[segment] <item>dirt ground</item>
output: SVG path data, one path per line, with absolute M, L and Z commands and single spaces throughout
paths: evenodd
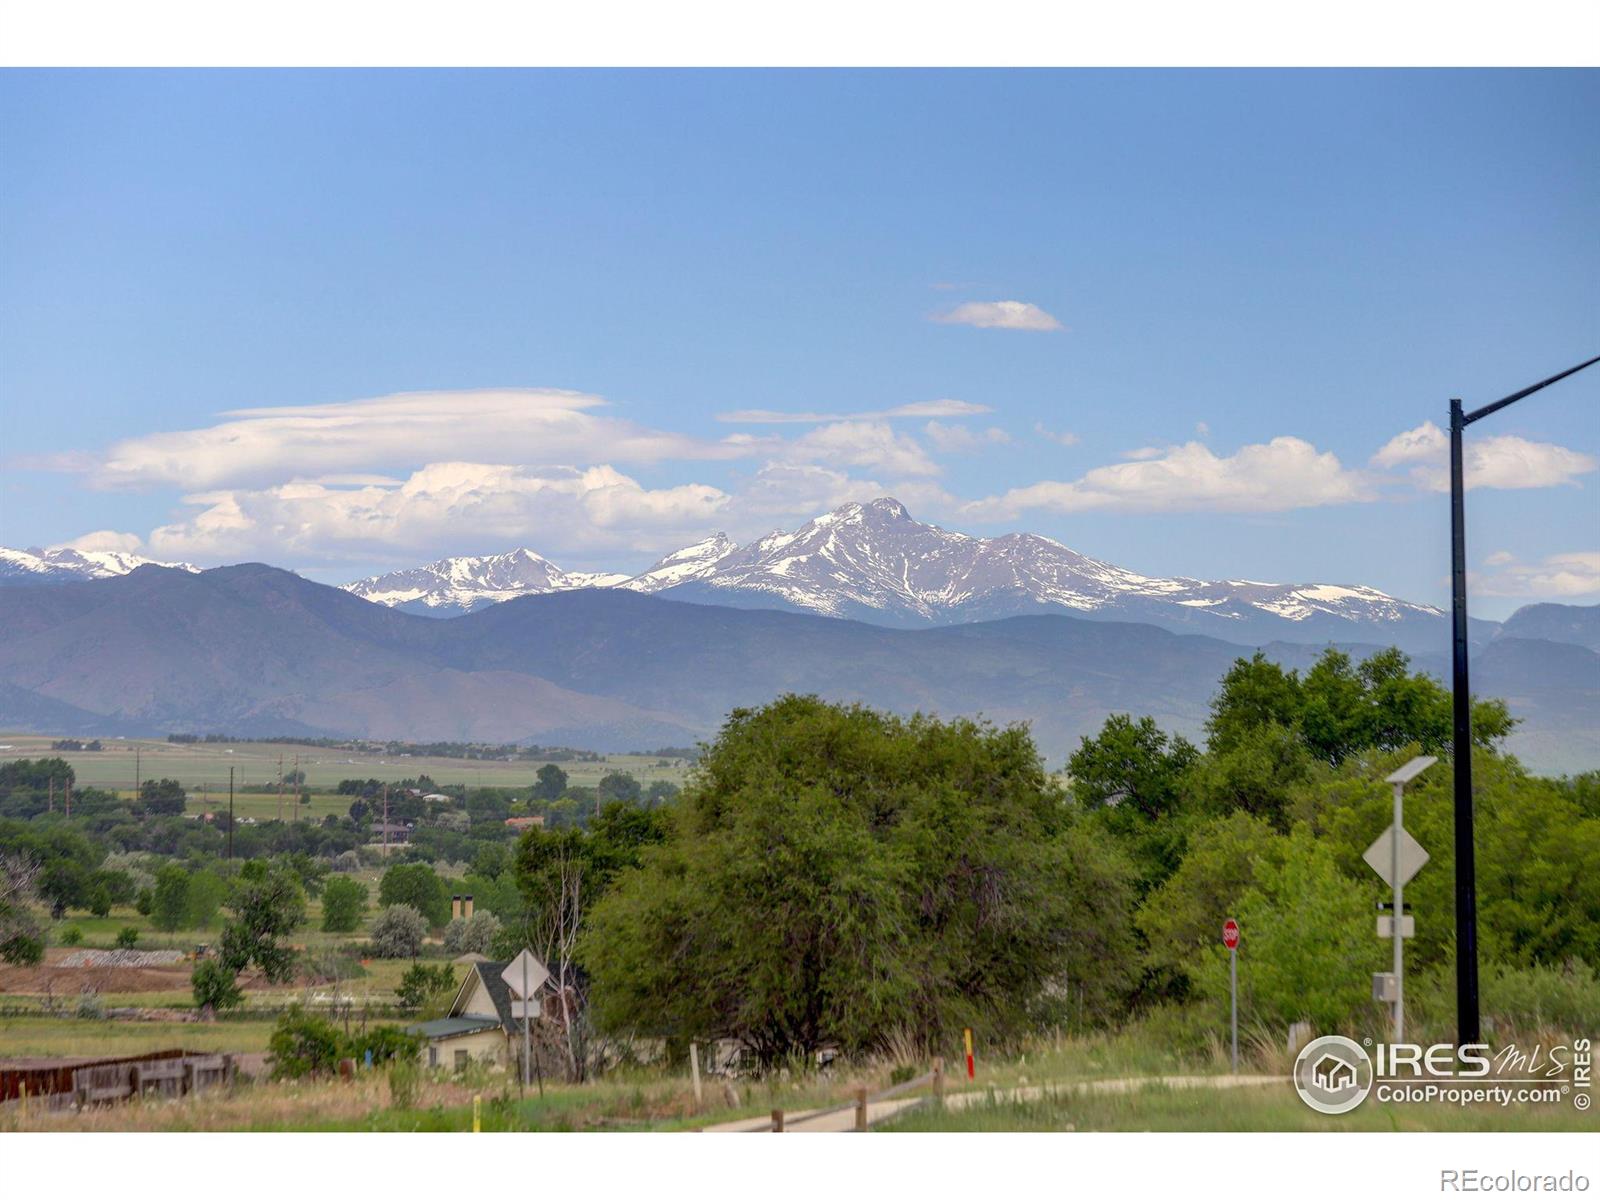
M 0 966 L 0 994 L 44 995 L 48 992 L 60 997 L 75 997 L 86 989 L 105 995 L 121 993 L 149 993 L 189 989 L 192 966 L 186 963 L 157 968 L 95 967 L 74 968 L 58 966 L 48 961 L 34 966 Z

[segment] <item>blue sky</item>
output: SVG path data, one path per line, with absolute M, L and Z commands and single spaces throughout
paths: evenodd
M 205 564 L 258 558 L 336 581 L 441 556 L 531 546 L 567 567 L 630 570 L 716 529 L 745 538 L 882 490 L 922 518 L 984 535 L 1024 528 L 1148 574 L 1363 583 L 1421 602 L 1447 599 L 1447 518 L 1436 435 L 1452 393 L 1479 404 L 1600 351 L 1600 77 L 1593 72 L 10 72 L 0 79 L 0 544 L 114 547 Z M 1600 367 L 1475 427 L 1470 529 L 1476 613 L 1497 617 L 1532 599 L 1600 600 Z

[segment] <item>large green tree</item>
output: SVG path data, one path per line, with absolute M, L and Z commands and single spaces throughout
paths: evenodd
M 391 867 L 382 876 L 379 891 L 379 904 L 385 907 L 399 904 L 408 905 L 422 914 L 431 926 L 441 928 L 450 920 L 450 893 L 433 868 L 425 863 L 413 863 Z
M 322 898 L 322 929 L 326 932 L 352 932 L 358 927 L 367 907 L 368 899 L 367 888 L 357 880 L 342 876 L 335 876 L 324 886 Z
M 254 963 L 269 981 L 286 984 L 294 977 L 295 951 L 285 940 L 305 921 L 306 900 L 295 873 L 281 866 L 254 860 L 243 865 L 228 906 L 235 917 L 224 929 L 221 941 L 220 963 L 235 975 Z
M 642 866 L 624 870 L 593 912 L 579 954 L 591 976 L 601 1024 L 685 1036 L 734 1036 L 766 1063 L 835 1042 L 851 1052 L 871 1050 L 898 1036 L 942 1047 L 966 1024 L 998 1037 L 1022 1029 L 1072 992 L 1093 1010 L 1110 1005 L 1131 962 L 1129 868 L 1101 834 L 1078 825 L 1024 729 L 888 715 L 790 695 L 758 710 L 736 710 L 701 760 L 699 774 L 671 809 L 667 842 L 642 852 Z

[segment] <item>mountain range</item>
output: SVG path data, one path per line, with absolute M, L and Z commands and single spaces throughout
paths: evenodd
M 908 629 L 779 610 L 687 603 L 622 587 L 561 591 L 506 600 L 448 621 L 402 612 L 270 566 L 248 564 L 194 573 L 150 566 L 98 581 L 0 590 L 0 728 L 80 734 L 180 732 L 537 742 L 610 750 L 682 743 L 711 735 L 730 711 L 794 690 L 891 709 L 1029 722 L 1042 751 L 1056 763 L 1112 712 L 1150 713 L 1167 729 L 1197 736 L 1218 680 L 1245 645 L 1145 624 L 1049 614 Z M 1510 746 L 1536 769 L 1555 771 L 1600 767 L 1600 655 L 1584 647 L 1525 637 L 1499 637 L 1475 652 L 1473 681 L 1478 694 L 1504 696 L 1523 722 Z M 1284 664 L 1304 668 L 1321 650 L 1315 645 L 1279 642 L 1262 648 Z M 1415 663 L 1439 676 L 1449 669 L 1442 648 Z
M 1449 642 L 1448 617 L 1443 611 L 1357 584 L 1281 584 L 1244 580 L 1213 581 L 1147 576 L 1079 553 L 1049 538 L 1022 532 L 984 539 L 916 521 L 897 500 L 887 497 L 845 505 L 789 531 L 776 530 L 742 547 L 721 532 L 670 553 L 639 574 L 568 571 L 527 547 L 485 556 L 456 556 L 342 585 L 352 595 L 399 611 L 452 618 L 522 596 L 611 588 L 700 603 L 812 613 L 897 628 L 921 628 L 1049 613 L 1150 624 L 1170 631 L 1201 633 L 1249 646 L 1275 641 L 1389 643 L 1412 653 L 1432 653 Z M 119 576 L 154 561 L 126 553 L 0 549 L 0 585 L 54 583 Z M 1600 607 L 1533 605 L 1520 610 L 1504 624 L 1473 619 L 1473 641 L 1514 635 L 1600 648 Z M 195 572 L 189 564 L 157 564 Z
M 1049 538 L 1021 532 L 983 539 L 915 521 L 898 501 L 888 498 L 844 505 L 789 532 L 780 529 L 742 547 L 722 533 L 675 551 L 636 576 L 566 572 L 529 549 L 485 557 L 457 557 L 345 585 L 354 595 L 408 611 L 453 617 L 512 597 L 608 586 L 695 602 L 807 612 L 899 628 L 917 628 L 1054 612 L 1096 619 L 1129 620 L 1241 642 L 1354 640 L 1379 641 L 1418 651 L 1435 648 L 1448 636 L 1446 615 L 1437 608 L 1396 599 L 1370 587 L 1321 583 L 1277 584 L 1243 580 L 1212 581 L 1147 576 L 1080 554 Z M 1474 622 L 1475 636 L 1492 635 L 1494 622 Z

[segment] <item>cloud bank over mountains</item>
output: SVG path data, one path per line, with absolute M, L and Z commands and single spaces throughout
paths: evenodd
M 1204 433 L 1180 443 L 1096 449 L 1039 423 L 1008 430 L 1003 409 L 950 396 L 856 410 L 747 408 L 699 418 L 684 429 L 657 428 L 620 414 L 616 405 L 595 394 L 554 387 L 410 392 L 343 402 L 231 410 L 210 426 L 125 438 L 96 455 L 75 451 L 42 465 L 82 473 L 92 490 L 182 488 L 172 519 L 145 533 L 105 528 L 75 539 L 70 546 L 213 564 L 254 558 L 316 566 L 394 561 L 535 541 L 557 555 L 647 554 L 721 530 L 743 540 L 842 504 L 894 493 L 935 519 L 984 527 L 1014 522 L 1029 513 L 1264 513 L 1399 500 L 1435 493 L 1446 485 L 1444 434 L 1431 422 L 1397 434 L 1357 466 L 1293 433 L 1217 450 Z M 1467 467 L 1470 486 L 1509 489 L 1580 486 L 1600 465 L 1593 456 L 1557 445 L 1506 435 L 1472 439 Z M 1581 594 L 1588 551 L 1581 548 L 1543 563 L 1498 571 L 1496 587 L 1547 587 L 1555 595 Z M 989 495 L 961 495 L 951 481 L 980 456 L 1007 474 L 1022 474 L 1028 464 L 1084 460 L 1074 472 L 1029 480 Z

